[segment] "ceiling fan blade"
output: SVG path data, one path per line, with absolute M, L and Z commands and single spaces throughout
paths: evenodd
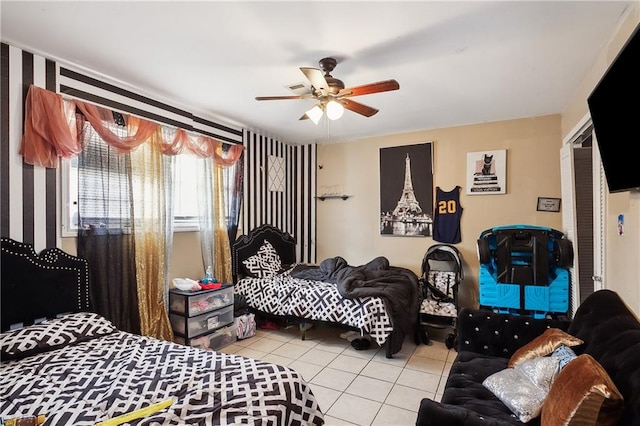
M 304 99 L 304 96 L 300 96 L 292 95 L 290 96 L 268 96 L 256 97 L 255 99 L 259 101 L 266 100 L 279 100 L 300 99 Z
M 321 70 L 316 68 L 308 67 L 301 67 L 300 69 L 305 75 L 312 85 L 315 90 L 328 90 L 329 86 Z
M 308 115 L 305 113 L 298 119 L 300 120 L 304 120 L 309 119 Z
M 341 99 L 340 102 L 345 108 L 362 115 L 368 117 L 375 115 L 379 110 L 368 106 L 358 102 L 353 101 L 349 99 Z
M 338 92 L 337 97 L 348 97 L 364 95 L 382 92 L 397 90 L 399 89 L 399 84 L 396 80 L 392 79 L 364 85 L 355 87 L 345 88 Z

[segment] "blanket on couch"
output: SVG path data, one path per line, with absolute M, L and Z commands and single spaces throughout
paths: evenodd
M 418 315 L 419 302 L 418 285 L 418 276 L 412 271 L 403 267 L 391 266 L 387 258 L 381 256 L 375 258 L 366 264 L 358 266 L 352 266 L 340 256 L 324 259 L 319 265 L 298 265 L 291 272 L 292 277 L 335 283 L 340 294 L 345 298 L 378 297 L 382 299 L 391 319 L 394 330 L 388 343 L 392 353 L 398 352 L 401 348 L 406 335 L 414 332 Z

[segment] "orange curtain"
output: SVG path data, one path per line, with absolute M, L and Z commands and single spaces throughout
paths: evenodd
M 24 132 L 20 152 L 26 163 L 51 168 L 56 168 L 58 164 L 58 157 L 68 158 L 80 153 L 82 148 L 78 140 L 75 117 L 75 104 L 71 102 L 65 102 L 62 97 L 48 91 L 31 85 L 26 96 Z
M 58 164 L 58 157 L 69 158 L 83 151 L 76 127 L 75 110 L 79 109 L 103 140 L 120 153 L 129 152 L 143 143 L 148 142 L 161 125 L 130 115 L 123 114 L 128 129 L 127 136 L 121 137 L 112 132 L 108 126 L 114 122 L 112 110 L 80 101 L 64 101 L 62 96 L 30 84 L 25 105 L 25 126 L 20 152 L 26 163 L 49 168 L 56 168 Z M 188 134 L 185 129 L 177 129 L 171 141 L 161 140 L 161 148 L 164 155 L 176 155 L 186 152 L 190 152 L 200 157 L 207 158 L 213 157 L 217 165 L 224 167 L 235 163 L 242 154 L 244 147 L 240 144 L 233 144 L 223 155 L 222 142 L 210 137 L 200 135 L 195 137 Z

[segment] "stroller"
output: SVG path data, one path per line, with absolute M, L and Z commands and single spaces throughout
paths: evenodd
M 429 336 L 424 326 L 436 328 L 452 328 L 453 332 L 449 333 L 445 339 L 445 346 L 450 349 L 456 345 L 456 323 L 458 312 L 458 287 L 463 278 L 462 260 L 460 253 L 454 246 L 446 244 L 435 244 L 428 249 L 423 258 L 421 270 L 422 274 L 419 280 L 421 300 L 419 313 L 420 337 L 424 345 L 429 343 Z

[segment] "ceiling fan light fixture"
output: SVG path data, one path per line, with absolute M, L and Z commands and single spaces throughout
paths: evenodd
M 344 112 L 344 108 L 342 104 L 334 100 L 332 100 L 327 103 L 326 108 L 327 117 L 332 120 L 336 120 L 342 117 L 342 116 Z
M 314 107 L 307 111 L 306 114 L 313 122 L 317 125 L 321 118 L 323 114 L 323 111 L 321 107 L 317 104 Z

